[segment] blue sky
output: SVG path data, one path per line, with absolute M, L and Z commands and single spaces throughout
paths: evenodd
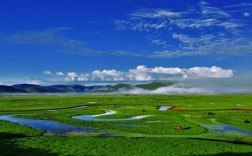
M 141 80 L 166 79 L 178 75 L 182 77 L 212 77 L 230 77 L 240 73 L 251 71 L 252 37 L 252 0 L 208 0 L 204 1 L 190 0 L 105 0 L 52 0 L 28 0 L 24 1 L 14 0 L 1 2 L 0 10 L 0 84 L 15 83 L 44 82 L 56 80 L 68 81 L 107 80 Z M 228 70 L 232 70 L 231 74 L 227 74 Z M 177 71 L 177 67 L 182 71 Z

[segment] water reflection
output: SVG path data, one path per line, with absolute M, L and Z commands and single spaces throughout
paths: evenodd
M 42 120 L 28 119 L 15 117 L 14 115 L 2 115 L 1 117 L 0 115 L 0 120 L 3 120 L 15 123 L 19 123 L 17 124 L 28 126 L 36 129 L 43 130 L 56 135 L 65 135 L 70 132 L 85 132 L 87 133 L 96 131 L 94 129 L 83 127 L 77 126 L 73 126 L 59 123 L 52 121 L 46 120 Z

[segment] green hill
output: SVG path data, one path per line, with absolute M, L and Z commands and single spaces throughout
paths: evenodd
M 150 82 L 152 83 L 144 84 L 140 84 L 136 85 L 136 87 L 147 90 L 155 90 L 161 87 L 170 86 L 174 85 L 175 84 L 177 83 L 173 82 Z

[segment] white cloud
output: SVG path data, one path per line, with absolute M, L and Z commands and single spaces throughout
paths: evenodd
M 129 70 L 129 79 L 132 80 L 144 81 L 145 80 L 151 80 L 152 78 L 150 74 L 149 75 L 150 71 L 146 66 L 142 65 L 141 65 L 139 66 L 135 69 L 133 69 Z
M 74 72 L 71 72 L 67 73 L 67 75 L 66 80 L 70 80 L 74 81 L 78 78 L 78 74 Z
M 241 26 L 240 22 L 234 20 L 230 14 L 226 12 L 219 8 L 210 6 L 210 4 L 203 1 L 199 3 L 200 8 L 200 12 L 196 11 L 185 10 L 184 12 L 172 12 L 168 10 L 155 9 L 151 9 L 139 10 L 133 13 L 129 14 L 129 20 L 119 20 L 115 22 L 119 27 L 125 29 L 129 29 L 141 31 L 146 31 L 157 30 L 163 28 L 170 28 L 176 26 L 183 29 L 186 28 L 196 29 L 204 27 L 206 28 L 213 27 L 221 27 L 230 31 L 230 28 L 236 28 Z M 151 18 L 153 20 L 148 20 Z
M 219 8 L 210 6 L 210 4 L 206 2 L 202 1 L 199 4 L 200 8 L 201 6 L 201 11 L 202 15 L 208 18 L 215 18 L 213 19 L 222 18 L 229 18 L 230 16 L 229 14 Z
M 138 66 L 134 69 L 130 69 L 127 71 L 119 71 L 114 69 L 110 70 L 96 70 L 90 73 L 83 74 L 79 74 L 75 72 L 70 72 L 66 74 L 65 79 L 65 80 L 70 81 L 139 81 L 162 80 L 168 80 L 181 79 L 188 78 L 186 79 L 203 78 L 221 78 L 232 77 L 234 74 L 233 70 L 229 69 L 223 69 L 219 67 L 214 66 L 212 67 L 195 67 L 187 69 L 175 67 L 169 67 L 171 68 L 163 67 L 159 67 L 149 68 L 143 65 L 139 65 L 141 66 Z M 57 74 L 53 74 L 54 76 L 58 76 Z
M 158 39 L 151 40 L 151 43 L 154 44 L 161 46 L 165 48 L 167 48 L 168 44 L 168 43 L 159 39 Z
M 124 73 L 119 71 L 113 70 L 107 70 L 99 71 L 101 70 L 96 70 L 91 73 L 92 77 L 92 80 L 96 80 L 109 81 L 117 81 L 124 80 Z
M 161 67 L 147 68 L 146 66 L 142 65 L 140 66 L 139 66 L 135 69 L 130 69 L 128 73 L 130 81 L 131 80 L 143 81 L 150 80 L 165 80 L 169 79 L 174 76 L 181 75 L 182 75 L 184 71 L 181 70 L 183 69 L 177 68 L 169 68 Z
M 244 11 L 243 16 L 247 17 L 251 15 L 249 14 L 251 13 L 245 12 Z
M 243 7 L 248 7 L 252 6 L 252 3 L 239 3 L 241 4 L 233 5 L 225 6 L 225 8 L 230 8 Z
M 54 74 L 50 71 L 47 70 L 43 72 L 44 74 L 48 75 L 52 75 Z
M 140 80 L 138 81 L 145 80 L 167 80 L 175 76 L 176 77 L 178 78 L 182 76 L 184 78 L 195 78 L 212 77 L 216 78 L 231 77 L 235 74 L 234 73 L 231 69 L 228 69 L 226 70 L 219 67 L 214 66 L 212 67 L 195 67 L 187 69 L 175 68 L 156 67 L 152 68 L 148 68 L 145 66 L 139 66 L 135 69 L 131 69 L 128 73 L 131 80 Z
M 252 76 L 251 71 L 246 71 L 245 73 L 241 74 L 228 78 L 218 79 L 214 78 L 210 78 L 192 79 L 184 79 L 180 82 L 182 86 L 184 85 L 189 86 L 193 86 L 197 88 L 207 89 L 217 94 L 251 94 L 252 92 L 252 87 L 251 89 L 252 84 L 252 80 L 251 82 Z
M 191 56 L 214 55 L 248 55 L 252 54 L 252 45 L 250 35 L 243 35 L 244 27 L 250 25 L 250 21 L 236 17 L 242 13 L 245 17 L 250 15 L 248 8 L 242 11 L 233 6 L 225 7 L 216 7 L 202 0 L 197 7 L 178 12 L 162 9 L 150 9 L 138 10 L 133 13 L 129 14 L 129 18 L 126 20 L 115 21 L 116 25 L 124 30 L 129 30 L 145 32 L 150 44 L 154 44 L 163 48 L 153 52 L 146 56 L 153 57 L 172 57 Z M 244 7 L 244 3 L 236 5 Z M 240 10 L 239 14 L 236 13 Z
M 173 12 L 168 10 L 156 9 L 150 9 L 148 10 L 141 10 L 137 12 L 130 14 L 131 18 L 167 18 L 180 17 L 181 15 L 181 13 L 177 12 Z
M 182 44 L 181 48 L 168 50 L 155 51 L 151 57 L 170 57 L 191 56 L 203 56 L 216 54 L 237 55 L 252 54 L 252 42 L 248 39 L 250 38 L 228 38 L 222 37 L 219 33 L 219 36 L 208 35 L 200 36 L 197 38 L 182 34 L 173 34 L 173 38 L 181 42 Z
M 64 73 L 62 72 L 56 72 L 55 74 L 58 76 L 64 76 Z
M 209 68 L 207 67 L 196 67 L 190 68 L 186 70 L 186 74 L 183 76 L 188 77 L 196 77 L 205 78 L 205 77 L 209 78 L 213 77 L 211 78 L 219 78 L 232 77 L 234 74 L 234 72 L 230 69 L 225 70 L 219 67 L 214 66 Z
M 64 76 L 64 73 L 62 72 L 54 72 L 47 70 L 43 72 L 45 75 L 56 76 Z

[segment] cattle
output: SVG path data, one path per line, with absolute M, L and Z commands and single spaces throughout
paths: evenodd
M 175 127 L 177 128 L 175 129 L 180 130 L 184 130 L 182 126 L 179 125 Z
M 208 112 L 208 115 L 214 115 L 216 114 L 212 112 Z
M 248 120 L 244 120 L 244 123 L 250 123 L 250 121 Z

